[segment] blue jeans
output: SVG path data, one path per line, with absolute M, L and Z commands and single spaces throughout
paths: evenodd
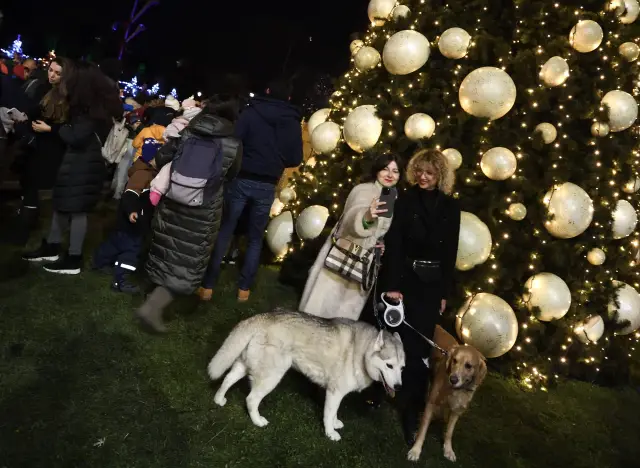
M 219 277 L 221 262 L 227 251 L 237 225 L 245 207 L 249 208 L 248 237 L 248 245 L 238 284 L 238 288 L 242 290 L 250 290 L 255 278 L 259 264 L 264 232 L 269 220 L 270 210 L 275 198 L 276 184 L 236 178 L 226 187 L 222 222 L 202 285 L 204 288 L 211 289 Z

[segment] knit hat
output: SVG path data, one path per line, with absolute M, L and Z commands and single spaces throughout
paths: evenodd
M 197 115 L 202 111 L 202 109 L 198 107 L 188 107 L 190 108 L 185 108 L 185 109 L 182 116 L 183 117 L 189 121 L 190 121 Z
M 146 138 L 143 144 L 140 159 L 144 162 L 148 164 L 154 159 L 158 151 L 162 146 L 161 142 L 153 138 Z
M 194 97 L 191 97 L 186 99 L 182 102 L 181 106 L 183 109 L 187 109 L 191 108 L 196 107 L 196 103 L 195 99 L 192 98 Z
M 180 104 L 178 100 L 172 95 L 168 95 L 165 100 L 165 104 L 164 102 L 165 107 L 168 107 L 174 110 L 174 111 L 178 111 L 180 108 Z

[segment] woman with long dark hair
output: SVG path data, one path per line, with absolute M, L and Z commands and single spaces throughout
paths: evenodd
M 360 247 L 363 253 L 373 249 L 385 235 L 391 224 L 391 217 L 379 216 L 388 210 L 380 200 L 381 191 L 385 188 L 392 188 L 398 183 L 400 176 L 399 160 L 395 155 L 386 154 L 377 157 L 373 163 L 370 175 L 364 182 L 354 187 L 347 198 L 341 218 L 326 241 L 310 271 L 298 310 L 320 317 L 327 318 L 341 317 L 358 320 L 370 291 L 364 288 L 362 283 L 343 276 L 325 267 L 325 262 L 333 245 L 333 238 L 343 239 Z
M 69 122 L 60 128 L 59 133 L 67 148 L 58 172 L 53 190 L 53 216 L 48 236 L 37 250 L 25 253 L 23 259 L 34 262 L 48 261 L 54 263 L 45 264 L 45 270 L 53 273 L 76 274 L 80 273 L 82 266 L 82 249 L 87 230 L 87 214 L 98 202 L 107 173 L 101 150 L 104 142 L 113 124 L 113 119 L 122 117 L 122 106 L 117 92 L 104 74 L 95 65 L 82 62 L 75 66 L 72 73 L 64 74 L 60 87 L 66 91 L 69 110 Z M 62 237 L 67 228 L 70 232 L 68 255 L 60 256 Z

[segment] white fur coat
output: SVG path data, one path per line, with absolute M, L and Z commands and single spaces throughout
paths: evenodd
M 310 271 L 299 307 L 300 311 L 321 317 L 328 318 L 342 317 L 357 320 L 367 299 L 368 292 L 363 291 L 360 284 L 349 280 L 325 268 L 324 263 L 331 247 L 331 236 L 328 237 Z M 373 199 L 380 196 L 382 187 L 376 183 L 366 183 L 355 186 L 350 193 L 345 204 L 343 217 L 338 237 L 348 239 L 366 249 L 373 247 L 379 238 L 383 237 L 390 227 L 391 218 L 378 218 L 368 230 L 363 227 L 363 217 L 368 210 Z

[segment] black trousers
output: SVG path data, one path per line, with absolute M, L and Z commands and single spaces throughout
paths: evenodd
M 113 279 L 116 284 L 124 281 L 127 275 L 136 271 L 142 245 L 143 237 L 136 233 L 132 233 L 125 231 L 114 231 L 98 248 L 93 257 L 93 268 L 113 267 Z

